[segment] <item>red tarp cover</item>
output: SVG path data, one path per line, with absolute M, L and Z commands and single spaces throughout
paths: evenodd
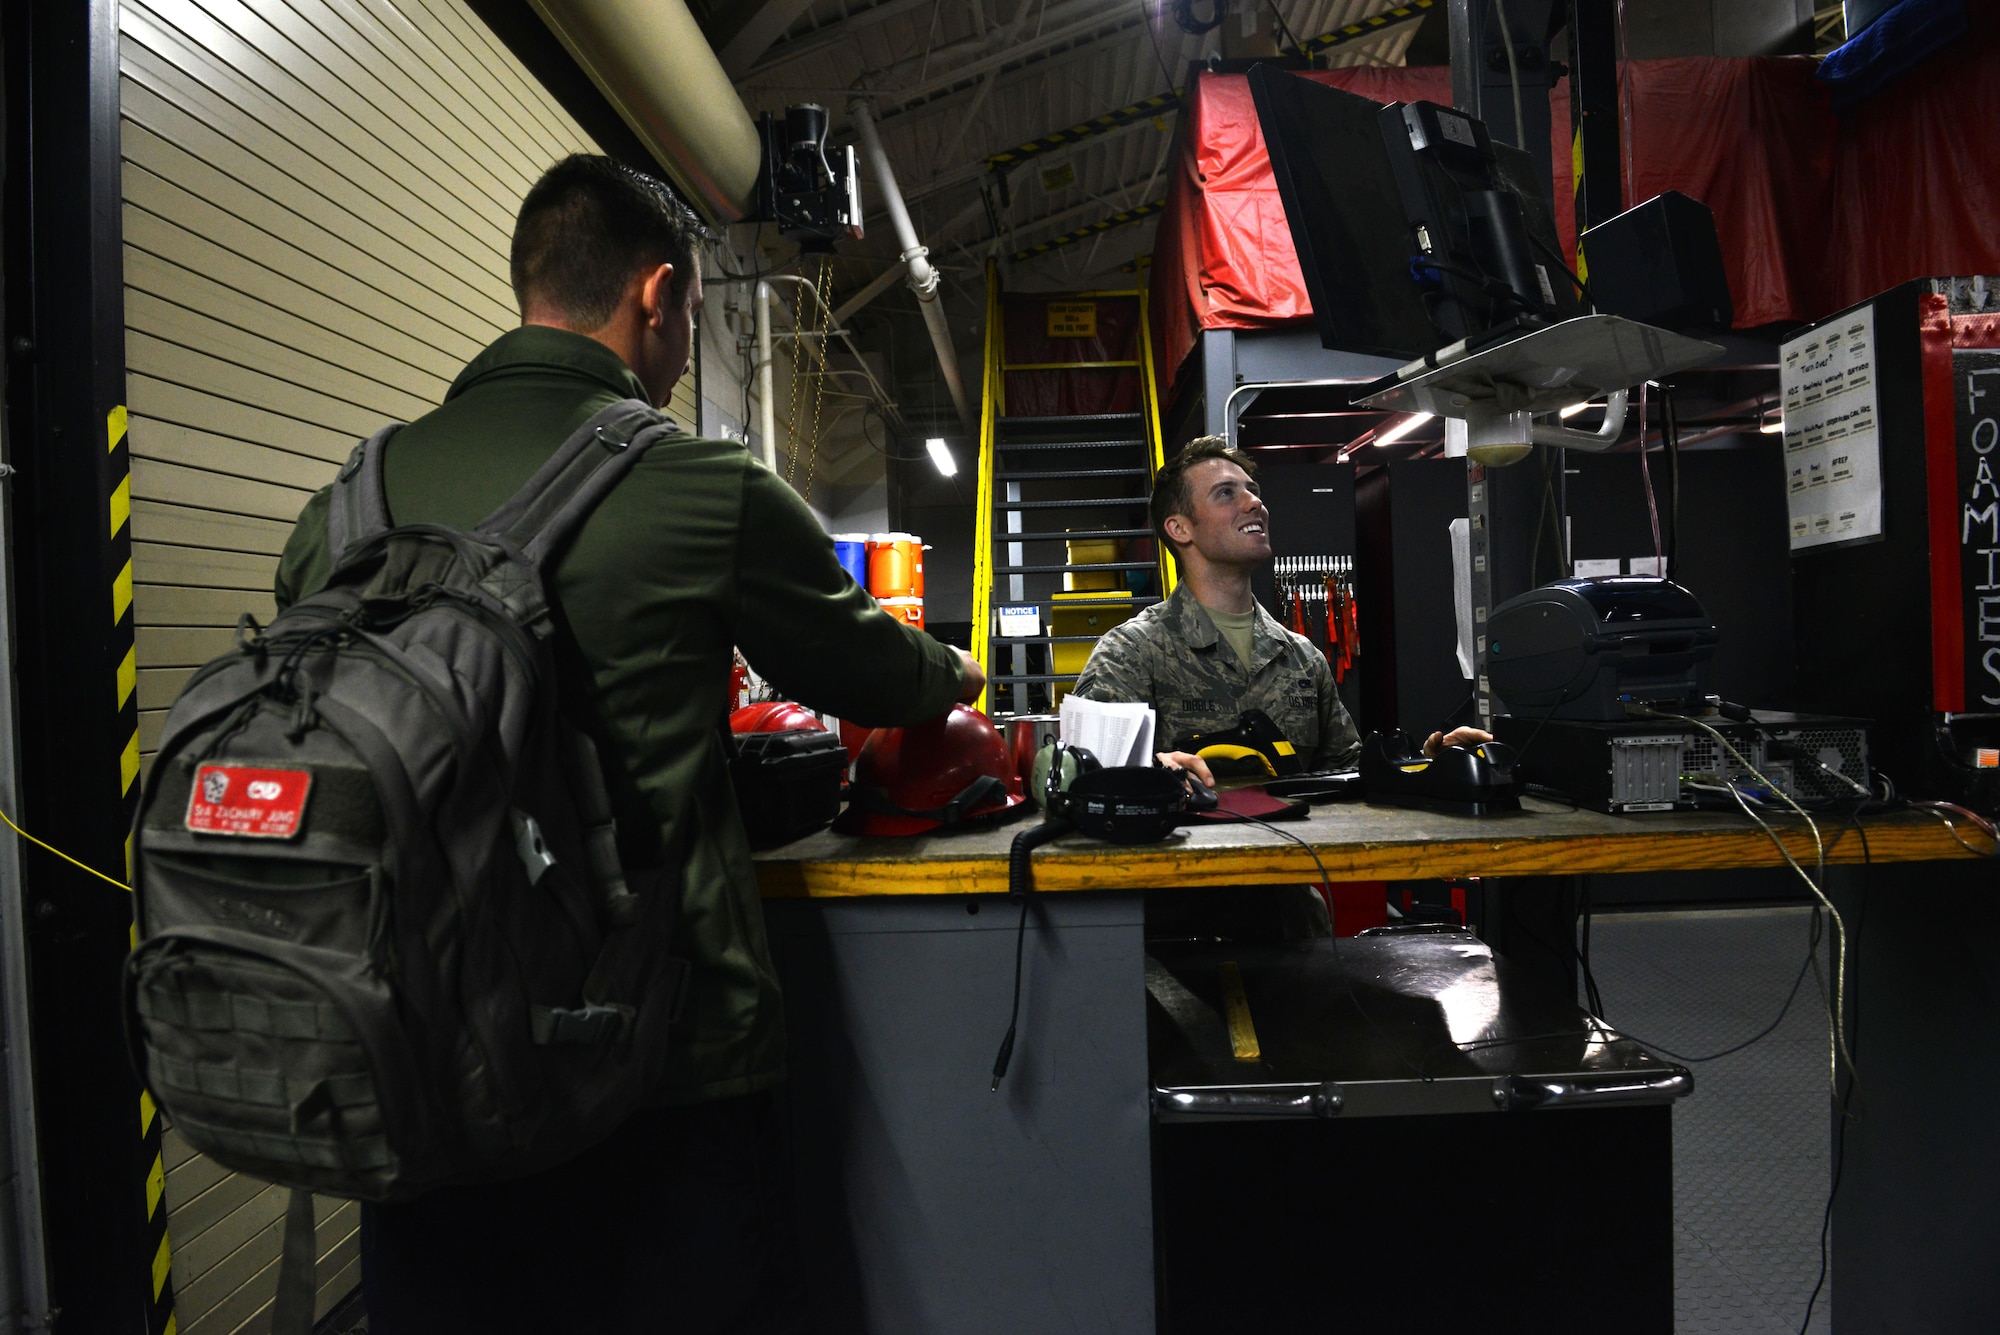
M 1062 363 L 1122 361 L 1139 358 L 1139 302 L 1136 297 L 1092 297 L 1069 293 L 1010 293 L 1003 297 L 1003 359 L 1007 364 L 1052 365 Z M 1071 370 L 1008 371 L 1004 382 L 1004 408 L 1008 417 L 1131 412 L 1139 407 L 1138 375 L 1132 370 L 1105 368 Z M 1087 336 L 1051 335 L 1050 305 L 1087 306 L 1094 334 Z
M 1939 56 L 1853 111 L 1837 117 L 1807 58 L 1731 60 L 1700 58 L 1632 62 L 1620 70 L 1631 132 L 1624 156 L 1628 205 L 1673 188 L 1709 205 L 1716 217 L 1739 328 L 1819 318 L 1908 279 L 1932 274 L 2000 272 L 2000 147 L 2000 81 L 1980 76 L 2000 46 L 2000 7 L 1980 7 L 1969 42 Z M 1309 321 L 1311 310 L 1244 75 L 1203 74 L 1186 103 L 1180 148 L 1158 232 L 1151 279 L 1155 346 L 1163 386 L 1170 386 L 1202 328 L 1251 329 Z M 1438 67 L 1320 71 L 1302 75 L 1379 101 L 1450 98 L 1448 70 Z M 1565 251 L 1574 247 L 1567 82 L 1551 93 L 1555 212 Z
M 1621 90 L 1634 131 L 1624 166 L 1624 198 L 1629 206 L 1673 189 L 1708 205 L 1715 218 L 1739 329 L 1802 318 L 1817 305 L 1816 287 L 1822 283 L 1833 154 L 1830 100 L 1812 76 L 1816 62 L 1804 57 L 1759 59 L 1688 58 L 1635 62 L 1621 68 Z M 1568 122 L 1566 101 L 1559 114 Z

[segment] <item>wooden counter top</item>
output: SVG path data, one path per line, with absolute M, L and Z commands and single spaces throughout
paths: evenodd
M 1310 820 L 1286 822 L 1282 827 L 1310 843 L 1334 880 L 1408 880 L 1458 877 L 1699 870 L 1783 866 L 1783 861 L 1765 833 L 1741 814 L 1717 811 L 1609 815 L 1529 798 L 1522 812 L 1478 819 L 1348 802 L 1315 807 Z M 1024 824 L 1016 823 L 947 835 L 895 839 L 819 833 L 755 857 L 762 894 L 766 899 L 1006 892 L 1009 844 Z M 1043 891 L 1299 882 L 1319 879 L 1311 858 L 1296 845 L 1254 825 L 1204 823 L 1163 843 L 1121 847 L 1069 834 L 1034 854 L 1035 886 Z M 1973 857 L 1941 822 L 1924 812 L 1907 811 L 1863 818 L 1874 862 L 1911 862 Z M 1830 821 L 1822 824 L 1830 864 L 1860 863 L 1864 847 L 1850 826 L 1843 837 Z M 1811 836 L 1795 819 L 1778 829 L 1795 857 L 1810 868 L 1814 854 Z M 1977 830 L 1961 823 L 1959 833 L 1976 848 L 1987 842 Z

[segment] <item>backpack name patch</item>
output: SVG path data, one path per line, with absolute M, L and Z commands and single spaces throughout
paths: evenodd
M 299 834 L 305 804 L 311 781 L 310 771 L 267 769 L 207 764 L 197 769 L 185 822 L 188 831 L 207 834 L 282 839 Z

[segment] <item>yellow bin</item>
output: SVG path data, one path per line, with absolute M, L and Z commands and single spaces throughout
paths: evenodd
M 1096 564 L 1122 561 L 1124 545 L 1122 539 L 1071 539 L 1066 542 L 1068 564 Z M 1115 591 L 1124 586 L 1123 571 L 1064 572 L 1065 591 L 1080 592 Z
M 1098 636 L 1135 615 L 1138 609 L 1131 606 L 1093 606 L 1063 607 L 1061 603 L 1072 600 L 1100 604 L 1117 599 L 1130 600 L 1133 596 L 1129 590 L 1110 592 L 1073 592 L 1054 595 L 1050 631 L 1051 636 Z M 1075 642 L 1051 644 L 1052 671 L 1060 676 L 1081 673 L 1095 644 Z M 1071 689 L 1069 683 L 1055 683 L 1051 692 L 1052 703 L 1061 699 Z

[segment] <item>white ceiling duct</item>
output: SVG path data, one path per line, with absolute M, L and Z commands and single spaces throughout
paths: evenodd
M 752 208 L 761 155 L 758 133 L 728 77 L 683 0 L 529 0 L 534 9 L 659 162 L 690 203 L 717 225 L 743 218 Z

